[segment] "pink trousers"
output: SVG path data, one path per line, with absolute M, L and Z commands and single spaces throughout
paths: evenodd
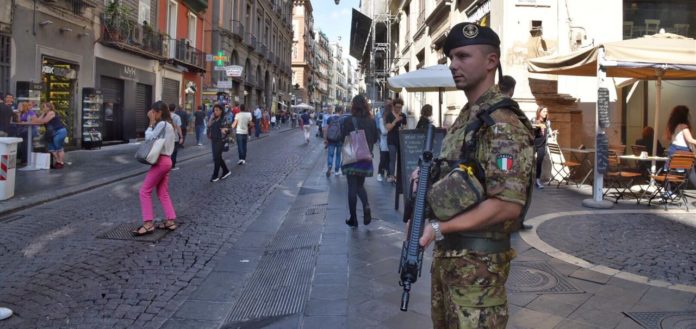
M 151 167 L 147 174 L 144 182 L 139 192 L 142 216 L 144 222 L 152 221 L 154 218 L 152 200 L 152 192 L 155 187 L 164 212 L 165 219 L 175 219 L 176 216 L 172 202 L 170 198 L 168 186 L 169 177 L 169 173 L 172 167 L 172 162 L 170 156 L 160 155 L 157 163 Z

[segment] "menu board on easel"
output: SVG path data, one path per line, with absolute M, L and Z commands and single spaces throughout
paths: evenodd
M 104 123 L 102 110 L 103 98 L 101 90 L 99 90 L 92 88 L 83 88 L 82 113 L 82 146 L 87 149 L 98 148 L 102 147 L 102 136 Z

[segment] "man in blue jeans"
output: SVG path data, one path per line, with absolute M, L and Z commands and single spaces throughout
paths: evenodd
M 327 164 L 328 168 L 326 173 L 326 177 L 330 177 L 333 166 L 334 170 L 334 175 L 339 176 L 341 175 L 341 150 L 343 141 L 338 137 L 342 135 L 340 132 L 342 108 L 337 107 L 333 115 L 325 114 L 323 117 L 323 121 L 321 126 L 323 130 L 324 143 L 327 148 Z

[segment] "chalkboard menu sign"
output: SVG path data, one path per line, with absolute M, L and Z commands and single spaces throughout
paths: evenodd
M 598 88 L 598 97 L 597 101 L 598 111 L 598 123 L 601 128 L 607 128 L 610 126 L 609 109 L 610 98 L 609 95 L 609 90 L 606 88 Z
M 608 166 L 608 139 L 606 134 L 598 134 L 596 138 L 596 150 L 597 172 L 602 175 L 606 174 Z
M 400 154 L 400 179 L 402 191 L 406 196 L 409 190 L 410 178 L 411 173 L 418 167 L 418 161 L 424 151 L 427 129 L 414 129 L 412 130 L 403 130 L 399 131 Z M 447 130 L 440 128 L 433 128 L 433 157 L 434 159 L 439 157 L 443 139 Z

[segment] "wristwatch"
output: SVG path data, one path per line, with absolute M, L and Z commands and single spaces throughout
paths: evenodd
M 435 241 L 441 241 L 445 238 L 444 237 L 440 229 L 439 222 L 437 221 L 431 221 L 430 223 L 433 229 L 435 236 Z

